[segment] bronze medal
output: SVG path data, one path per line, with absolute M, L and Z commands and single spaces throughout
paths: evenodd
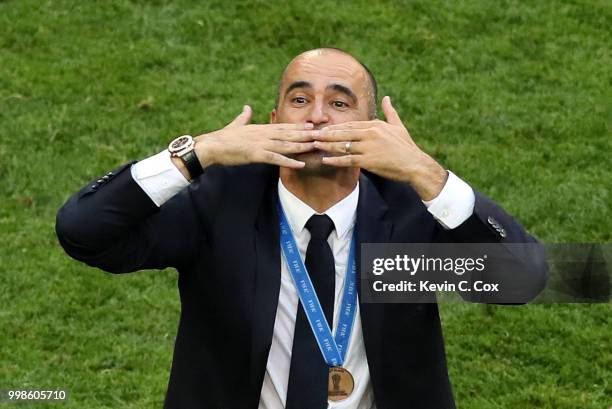
M 329 367 L 328 388 L 328 399 L 335 402 L 347 399 L 353 391 L 354 387 L 354 381 L 353 377 L 349 371 L 342 367 Z

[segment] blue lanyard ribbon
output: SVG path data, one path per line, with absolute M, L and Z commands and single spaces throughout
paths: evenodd
M 280 220 L 280 238 L 282 249 L 299 296 L 300 300 L 325 361 L 330 366 L 342 366 L 344 363 L 355 318 L 357 305 L 355 247 L 355 233 L 351 241 L 345 282 L 340 314 L 334 338 L 319 301 L 301 256 L 285 214 L 279 201 L 277 206 Z

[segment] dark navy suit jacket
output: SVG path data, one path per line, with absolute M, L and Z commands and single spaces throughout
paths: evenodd
M 58 213 L 56 229 L 60 242 L 69 255 L 88 264 L 113 273 L 124 273 L 144 269 L 178 268 L 181 312 L 165 408 L 257 408 L 271 342 L 280 286 L 281 261 L 278 216 L 276 211 L 278 167 L 266 165 L 248 165 L 232 167 L 210 166 L 199 179 L 158 208 L 133 180 L 127 164 L 90 183 L 68 200 Z M 366 353 L 377 408 L 448 409 L 455 407 L 447 369 L 437 304 L 383 304 L 361 303 L 360 309 Z M 446 231 L 427 211 L 416 193 L 409 185 L 387 180 L 362 171 L 356 223 L 357 243 L 423 242 L 536 242 L 515 220 L 496 204 L 477 192 L 474 214 L 460 226 Z M 543 252 L 516 261 L 533 267 L 525 289 L 528 298 L 534 297 L 543 287 L 548 276 Z M 490 222 L 492 218 L 505 229 L 504 238 Z

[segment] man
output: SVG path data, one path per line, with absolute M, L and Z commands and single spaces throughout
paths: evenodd
M 324 314 L 330 330 L 338 328 L 354 261 L 360 259 L 349 249 L 370 242 L 536 242 L 500 208 L 436 162 L 414 143 L 388 96 L 381 101 L 386 121 L 376 120 L 376 82 L 368 70 L 351 55 L 336 49 L 315 49 L 299 55 L 287 66 L 280 84 L 277 104 L 267 125 L 249 125 L 252 110 L 248 106 L 228 127 L 194 138 L 177 138 L 165 152 L 108 173 L 73 196 L 58 213 L 57 230 L 60 241 L 70 256 L 113 273 L 172 266 L 178 269 L 182 310 L 166 402 L 166 408 L 327 408 L 454 408 L 446 364 L 437 304 L 356 304 L 340 359 L 334 365 L 326 354 L 341 348 L 323 347 L 315 334 L 316 313 Z M 539 269 L 525 290 L 534 295 L 542 288 L 547 273 Z M 307 270 L 314 286 L 311 292 L 295 285 L 302 271 Z M 337 394 L 340 384 L 347 389 L 342 397 Z M 312 304 L 305 301 L 314 292 L 317 296 Z M 521 261 L 539 265 L 542 259 Z

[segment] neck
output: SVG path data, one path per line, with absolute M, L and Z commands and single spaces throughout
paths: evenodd
M 302 201 L 308 205 L 318 213 L 323 213 L 337 203 L 349 195 L 356 187 L 359 177 L 359 168 L 352 168 L 340 169 L 336 172 L 329 174 L 318 174 L 306 173 L 287 168 L 280 168 L 280 178 L 282 183 L 288 190 Z

